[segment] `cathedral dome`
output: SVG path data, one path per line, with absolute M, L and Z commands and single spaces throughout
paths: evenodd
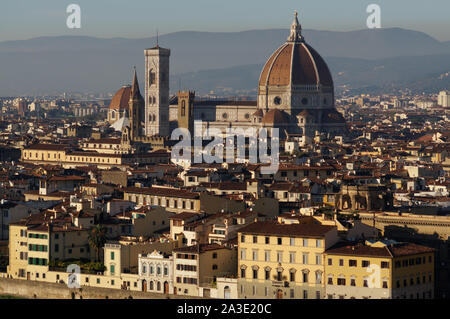
M 327 65 L 321 56 L 310 46 L 306 44 L 301 33 L 301 27 L 298 22 L 296 13 L 291 29 L 291 33 L 286 43 L 276 50 L 266 62 L 262 70 L 259 81 L 259 86 L 277 86 L 314 85 L 333 86 L 333 82 L 332 77 Z
M 289 124 L 290 120 L 289 115 L 285 112 L 278 109 L 272 109 L 266 113 L 262 119 L 262 123 L 265 125 L 268 125 L 272 126 Z
M 127 85 L 129 86 L 124 86 L 116 92 L 110 103 L 109 108 L 111 110 L 127 110 L 129 107 L 129 103 L 131 91 L 131 86 Z

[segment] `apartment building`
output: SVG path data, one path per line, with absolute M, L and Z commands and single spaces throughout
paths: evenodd
M 384 241 L 366 241 L 362 243 L 340 243 L 326 250 L 325 259 L 326 295 L 328 299 L 431 299 L 434 295 L 434 249 L 419 245 L 408 243 L 401 243 L 391 240 Z
M 285 298 L 300 299 L 321 299 L 325 294 L 324 275 L 324 251 L 339 241 L 337 227 L 333 225 L 323 225 L 310 218 L 310 222 L 294 223 L 285 224 L 281 221 L 273 221 L 255 222 L 243 228 L 238 231 L 238 290 L 239 298 L 274 298 L 281 299 Z
M 136 203 L 138 205 L 152 205 L 165 207 L 167 211 L 171 211 L 176 213 L 187 212 L 200 212 L 200 194 L 184 190 L 174 188 L 152 187 L 128 187 L 123 189 L 124 197 L 123 199 Z
M 49 271 L 49 262 L 56 260 L 79 259 L 90 259 L 95 256 L 95 252 L 90 248 L 88 240 L 88 229 L 75 226 L 69 223 L 43 221 L 42 214 L 35 214 L 16 223 L 10 224 L 9 249 L 9 265 L 7 271 L 12 278 L 17 278 L 31 280 L 37 280 L 41 277 L 45 277 L 45 273 Z
M 216 244 L 197 244 L 197 245 L 182 247 L 173 250 L 174 262 L 174 294 L 184 295 L 210 297 L 211 290 L 216 288 L 216 281 L 218 277 L 231 277 L 236 276 L 237 254 L 235 249 L 230 248 Z

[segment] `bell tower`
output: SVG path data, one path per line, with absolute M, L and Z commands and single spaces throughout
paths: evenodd
M 169 136 L 169 64 L 170 50 L 160 47 L 158 44 L 156 47 L 145 50 L 145 68 L 146 72 L 145 77 L 145 134 L 148 136 Z
M 195 95 L 195 91 L 178 91 L 178 128 L 184 128 L 188 129 L 193 135 L 194 123 L 194 119 L 193 108 Z

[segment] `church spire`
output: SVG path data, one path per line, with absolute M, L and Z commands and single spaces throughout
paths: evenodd
M 294 18 L 290 31 L 290 36 L 288 37 L 288 41 L 292 42 L 296 42 L 303 41 L 303 37 L 301 33 L 302 29 L 300 24 L 298 20 L 298 14 L 296 10 L 294 14 Z
M 139 97 L 140 93 L 139 86 L 137 78 L 137 74 L 136 67 L 134 67 L 134 74 L 131 91 L 131 96 L 132 98 Z

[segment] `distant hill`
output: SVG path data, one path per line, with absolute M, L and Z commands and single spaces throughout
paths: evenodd
M 114 38 L 107 39 L 79 36 L 62 36 L 60 37 L 41 37 L 28 40 L 0 42 L 0 95 L 55 93 L 80 91 L 87 92 L 113 92 L 123 84 L 131 82 L 132 68 L 135 64 L 142 83 L 144 59 L 143 49 L 154 46 L 155 37 L 136 39 Z M 259 72 L 249 67 L 242 69 L 242 65 L 261 64 L 285 41 L 289 33 L 287 29 L 273 29 L 223 33 L 186 31 L 167 34 L 159 37 L 159 45 L 171 49 L 171 70 L 172 75 L 215 69 L 229 69 L 227 74 L 236 84 L 250 82 Z M 366 60 L 376 60 L 408 56 L 450 55 L 450 43 L 439 41 L 421 32 L 396 28 L 386 29 L 366 30 L 343 32 L 304 30 L 305 39 L 324 57 L 335 57 L 357 59 L 364 59 L 363 61 L 341 60 L 340 65 L 347 65 L 347 69 L 343 69 L 343 81 L 352 81 L 350 71 L 357 67 L 362 72 L 368 68 Z M 385 78 L 378 78 L 378 74 L 374 72 L 375 81 L 384 81 Z M 226 83 L 226 79 L 215 78 L 217 83 Z M 240 68 L 239 74 L 232 70 L 236 67 Z M 176 91 L 179 87 L 175 85 L 171 88 Z M 185 82 L 183 86 L 191 83 Z
M 450 87 L 450 54 L 445 55 L 413 56 L 388 58 L 373 60 L 337 57 L 326 57 L 325 59 L 332 73 L 336 89 L 345 86 L 357 89 L 370 87 L 373 92 L 374 86 L 380 89 L 389 88 L 402 88 L 421 89 L 425 91 L 433 91 L 445 89 Z M 252 64 L 228 68 L 204 70 L 171 76 L 171 88 L 189 88 L 203 94 L 213 91 L 220 93 L 226 93 L 228 89 L 241 90 L 245 93 L 255 94 L 257 83 L 263 64 Z

